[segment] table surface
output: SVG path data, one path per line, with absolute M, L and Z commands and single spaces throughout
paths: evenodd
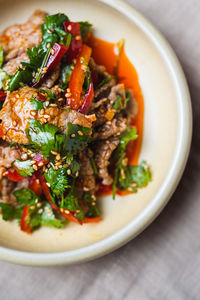
M 200 299 L 200 239 L 199 235 L 200 217 L 200 186 L 199 182 L 200 174 L 200 156 L 198 155 L 200 143 L 200 98 L 200 36 L 199 32 L 200 24 L 199 14 L 200 10 L 200 0 L 150 0 L 146 1 L 136 0 L 126 0 L 142 13 L 163 33 L 174 49 L 182 65 L 187 78 L 191 94 L 194 117 L 194 128 L 191 152 L 183 177 L 177 189 L 166 208 L 161 214 L 142 234 L 122 248 L 107 256 L 88 263 L 67 267 L 33 268 L 9 264 L 4 262 L 0 263 L 0 293 L 1 299 L 11 300 L 16 299 L 24 299 L 33 300 L 37 299 L 76 300 L 101 299 L 105 300 L 109 299 L 164 300 L 196 300 Z

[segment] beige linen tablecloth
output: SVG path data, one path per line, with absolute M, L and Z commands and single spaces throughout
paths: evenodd
M 194 130 L 192 147 L 188 163 L 182 179 L 169 204 L 153 224 L 134 240 L 125 246 L 111 254 L 92 262 L 68 267 L 34 268 L 9 264 L 4 262 L 0 263 L 0 299 L 9 300 L 19 299 L 36 300 L 54 299 L 59 300 L 69 299 L 73 300 L 77 299 L 86 300 L 96 299 L 109 300 L 113 299 L 136 300 L 200 300 L 200 294 L 200 158 L 199 148 L 200 144 L 200 32 L 200 0 L 127 0 L 130 4 L 143 13 L 166 37 L 174 49 L 181 62 L 187 78 L 191 92 L 194 115 Z

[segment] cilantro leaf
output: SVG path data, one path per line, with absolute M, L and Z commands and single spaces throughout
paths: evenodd
M 30 120 L 29 124 L 29 128 L 26 131 L 27 136 L 32 146 L 35 150 L 40 152 L 43 156 L 49 157 L 50 155 L 51 150 L 55 150 L 55 143 L 56 143 L 55 139 L 55 135 L 58 131 L 59 129 L 58 127 L 51 124 L 41 124 L 39 121 L 35 120 Z
M 12 206 L 12 205 L 5 203 L 0 203 L 0 206 L 2 214 L 3 220 L 7 221 L 10 220 L 11 220 L 15 218 L 15 214 L 16 210 L 15 207 Z
M 67 169 L 65 168 L 61 168 L 57 170 L 54 169 L 53 166 L 47 171 L 49 172 L 44 174 L 45 178 L 47 181 L 51 186 L 52 193 L 58 197 L 62 195 L 65 190 L 70 187 L 68 181 Z
M 31 69 L 27 68 L 24 69 L 20 68 L 19 68 L 17 72 L 15 74 L 11 79 L 9 85 L 9 91 L 11 91 L 11 92 L 19 88 L 21 83 L 24 84 L 29 84 L 31 82 L 32 78 L 32 73 Z
M 89 32 L 91 32 L 92 28 L 92 24 L 88 23 L 90 22 L 84 21 L 80 21 L 82 22 L 79 22 L 81 34 L 82 39 L 86 38 Z
M 95 88 L 95 90 L 98 90 L 99 89 L 104 85 L 108 83 L 112 80 L 113 76 L 111 75 L 107 77 L 102 80 Z
M 45 94 L 47 102 L 48 101 L 56 101 L 57 99 L 56 95 L 50 90 L 44 89 L 39 89 L 38 92 L 44 94 Z
M 32 98 L 31 101 L 31 103 L 33 110 L 37 110 L 36 111 L 40 110 L 44 108 L 44 102 L 43 102 L 39 100 L 36 99 L 38 98 Z
M 16 159 L 13 164 L 13 166 L 20 175 L 25 177 L 30 176 L 31 176 L 34 171 L 33 166 L 32 168 L 31 160 L 22 161 L 18 159 Z
M 112 108 L 116 110 L 118 112 L 126 108 L 126 100 L 125 102 L 120 94 L 117 94 L 116 98 L 112 106 Z
M 65 66 L 64 66 L 61 71 L 61 77 L 64 89 L 65 88 L 67 88 L 71 77 L 72 72 L 72 68 L 71 67 L 75 65 L 73 64 L 69 64 Z
M 90 134 L 92 129 L 90 128 L 80 126 L 75 124 L 69 123 L 67 125 L 66 135 L 65 146 L 64 145 L 65 151 L 66 151 L 70 153 L 75 154 L 83 150 L 87 145 L 91 139 L 91 138 Z M 81 136 L 80 134 L 81 131 Z
M 26 205 L 30 206 L 35 204 L 36 199 L 38 199 L 37 195 L 30 189 L 26 188 L 20 188 L 22 189 L 15 190 L 13 193 L 13 194 L 16 198 L 16 202 L 18 203 L 20 207 L 24 207 Z
M 77 219 L 82 221 L 85 218 L 83 209 L 78 200 L 78 196 L 76 190 L 74 188 L 74 184 L 73 184 L 69 193 L 65 198 L 63 196 L 62 198 L 60 206 L 62 208 L 67 209 L 71 212 L 75 213 L 75 216 Z
M 127 128 L 126 131 L 122 132 L 119 138 L 120 140 L 120 142 L 118 146 L 114 152 L 112 156 L 114 159 L 115 160 L 117 159 L 115 166 L 114 174 L 113 187 L 113 199 L 115 199 L 116 194 L 116 190 L 120 174 L 124 171 L 120 171 L 124 168 L 123 165 L 123 160 L 125 159 L 126 155 L 126 147 L 128 143 L 132 140 L 134 140 L 138 137 L 136 128 Z
M 64 43 L 68 34 L 67 33 L 64 29 L 64 27 L 63 23 L 69 21 L 69 18 L 64 14 L 59 13 L 57 14 L 45 16 L 45 20 L 41 28 L 42 30 L 43 41 L 42 44 L 43 48 L 46 48 L 46 44 L 49 43 L 50 43 L 52 47 L 55 42 Z
M 67 224 L 67 220 L 61 220 L 56 218 L 51 207 L 49 203 L 46 203 L 44 207 L 43 208 L 43 212 L 41 216 L 41 221 L 40 221 L 42 226 L 53 227 L 58 228 L 58 229 L 62 228 Z
M 120 189 L 128 190 L 129 191 L 133 192 L 137 192 L 137 188 L 141 188 L 146 186 L 151 180 L 151 173 L 149 168 L 146 162 L 144 161 L 138 166 L 128 166 L 123 169 L 124 171 L 123 177 L 120 173 L 118 181 L 118 185 Z
M 91 193 L 89 192 L 85 192 L 82 199 L 83 199 L 84 203 L 87 205 L 88 209 L 86 213 L 86 217 L 92 218 L 97 217 L 101 216 L 100 215 L 100 213 L 96 205 L 96 203 L 92 197 Z

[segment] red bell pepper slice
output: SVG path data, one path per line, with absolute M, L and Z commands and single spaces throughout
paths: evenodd
M 4 136 L 2 124 L 0 124 L 0 138 L 2 138 Z
M 85 97 L 84 101 L 80 109 L 79 108 L 79 112 L 83 114 L 87 114 L 88 112 L 94 97 L 94 91 L 93 84 L 91 81 L 90 84 L 88 92 Z
M 88 64 L 92 51 L 92 49 L 86 45 L 83 45 L 82 49 L 79 55 L 70 79 L 69 86 L 69 93 L 65 93 L 65 95 L 67 99 L 67 105 L 68 105 L 73 109 L 77 110 L 81 107 L 82 103 L 81 98 L 82 89 L 84 81 L 85 75 L 84 64 L 82 60 L 83 59 L 86 64 Z
M 41 196 L 42 192 L 42 187 L 38 178 L 37 173 L 35 173 L 30 177 L 29 182 L 29 188 L 39 197 Z
M 50 57 L 49 58 L 46 66 L 48 69 L 47 68 L 47 73 L 45 75 L 49 72 L 53 70 L 58 64 L 61 60 L 63 56 L 66 52 L 68 48 L 68 47 L 62 44 L 55 43 L 52 48 Z
M 0 90 L 0 101 L 4 101 L 6 98 L 6 93 L 2 90 Z
M 42 189 L 43 192 L 47 200 L 51 206 L 54 210 L 59 210 L 59 207 L 55 204 L 53 203 L 52 198 L 50 194 L 49 188 L 48 188 L 46 180 L 43 174 L 42 173 L 38 173 L 38 175 L 37 175 L 41 185 Z
M 67 213 L 63 210 L 61 209 L 60 211 L 61 213 L 68 221 L 76 223 L 80 225 L 84 224 L 83 223 L 83 222 L 75 218 L 75 217 L 72 212 Z
M 78 56 L 81 50 L 82 46 L 82 40 L 81 36 L 80 27 L 79 23 L 75 22 L 64 22 L 64 27 L 66 32 L 72 34 L 74 37 L 71 42 L 66 56 L 67 62 L 72 62 L 72 60 Z
M 6 171 L 5 171 L 4 175 L 6 175 L 8 179 L 14 182 L 20 182 L 26 178 L 18 174 L 16 170 L 8 170 Z
M 98 222 L 102 220 L 102 219 L 100 216 L 98 217 L 91 218 L 85 217 L 85 223 L 94 223 Z
M 78 224 L 82 224 L 82 222 L 76 219 L 73 214 L 72 212 L 66 213 L 64 209 L 59 208 L 56 204 L 53 203 L 50 193 L 49 188 L 48 188 L 46 180 L 43 174 L 42 173 L 38 173 L 38 178 L 42 187 L 42 190 L 47 200 L 51 206 L 53 210 L 59 210 L 62 215 L 69 221 L 74 222 Z
M 30 234 L 32 229 L 30 225 L 28 224 L 27 219 L 29 216 L 29 207 L 26 205 L 25 204 L 23 211 L 20 224 L 20 229 L 28 234 Z

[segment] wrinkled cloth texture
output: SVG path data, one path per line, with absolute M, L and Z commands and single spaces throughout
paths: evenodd
M 199 235 L 200 227 L 200 186 L 199 182 L 200 174 L 200 95 L 200 37 L 199 33 L 200 23 L 199 13 L 200 9 L 200 0 L 186 0 L 150 0 L 146 1 L 136 0 L 126 0 L 141 12 L 163 33 L 174 49 L 182 65 L 188 81 L 191 94 L 194 117 L 194 128 L 192 146 L 188 162 L 183 176 L 170 202 L 157 219 L 139 236 L 117 251 L 94 261 L 73 266 L 44 268 L 36 267 L 26 267 L 0 262 L 0 298 L 8 300 L 20 299 L 39 300 L 53 299 L 60 300 L 68 299 L 73 300 L 77 299 L 84 300 L 93 299 L 110 300 L 114 299 L 133 300 L 200 300 L 200 239 Z

